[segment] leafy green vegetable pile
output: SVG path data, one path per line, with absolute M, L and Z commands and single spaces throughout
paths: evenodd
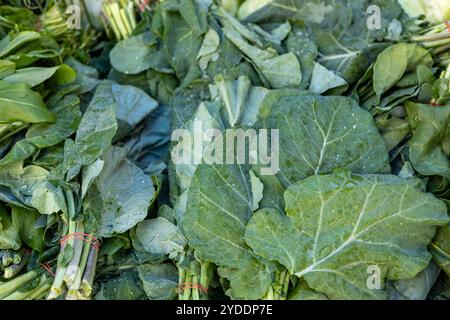
M 430 23 L 422 17 L 409 17 L 396 0 L 277 0 L 215 1 L 211 0 L 105 1 L 99 8 L 83 5 L 82 29 L 70 29 L 64 22 L 68 15 L 60 1 L 36 1 L 34 8 L 22 1 L 0 2 L 0 81 L 0 299 L 291 299 L 450 299 L 450 79 L 450 26 L 443 21 Z M 194 155 L 198 150 L 193 141 L 170 139 L 176 128 L 196 134 L 196 122 L 222 133 L 232 129 L 279 130 L 279 150 L 272 141 L 266 152 L 277 151 L 280 170 L 263 175 L 260 164 L 178 163 L 169 155 L 180 150 Z M 369 5 L 380 7 L 379 28 L 368 27 Z M 203 151 L 214 146 L 214 140 L 203 140 Z

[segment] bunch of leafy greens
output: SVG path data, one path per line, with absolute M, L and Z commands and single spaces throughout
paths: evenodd
M 0 152 L 0 296 L 6 299 L 193 299 L 449 299 L 450 232 L 448 210 L 450 202 L 450 98 L 449 34 L 442 24 L 431 27 L 421 20 L 409 20 L 396 0 L 365 1 L 337 0 L 248 0 L 239 5 L 230 1 L 164 0 L 134 13 L 138 23 L 116 42 L 106 40 L 92 52 L 89 66 L 65 55 L 54 35 L 34 32 L 32 25 L 10 30 L 0 43 Z M 212 150 L 227 146 L 220 137 L 229 133 L 269 131 L 266 154 L 249 154 L 249 146 L 256 144 L 250 134 L 244 142 L 233 136 L 232 145 L 245 151 L 245 158 L 228 159 Z M 368 28 L 368 6 L 377 5 L 382 13 L 378 28 Z M 213 163 L 169 161 L 170 153 L 217 160 Z M 216 135 L 202 140 L 201 150 L 195 143 L 199 121 L 203 131 L 213 129 Z M 169 142 L 175 129 L 183 129 L 191 135 Z M 278 155 L 278 169 L 271 170 L 268 155 Z M 0 6 L 13 17 L 30 13 Z M 119 10 L 134 7 L 121 1 Z M 106 8 L 117 6 L 111 0 Z

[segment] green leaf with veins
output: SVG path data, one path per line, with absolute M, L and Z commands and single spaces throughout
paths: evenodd
M 337 168 L 347 168 L 354 172 L 361 173 L 376 173 L 388 170 L 388 156 L 386 147 L 374 123 L 371 115 L 366 111 L 360 108 L 352 98 L 333 96 L 329 97 L 298 95 L 286 96 L 284 91 L 275 91 L 266 96 L 261 109 L 258 127 L 268 129 L 278 129 L 280 138 L 279 149 L 280 170 L 277 175 L 282 182 L 286 186 L 311 175 L 331 172 Z
M 332 299 L 379 299 L 386 298 L 386 293 L 382 290 L 369 289 L 366 284 L 368 266 L 376 265 L 380 268 L 382 283 L 384 279 L 409 279 L 428 266 L 431 256 L 427 249 L 436 231 L 436 227 L 448 223 L 447 209 L 445 203 L 419 189 L 418 179 L 404 179 L 391 175 L 358 175 L 347 172 L 340 172 L 334 174 L 314 176 L 292 185 L 285 193 L 287 217 L 273 210 L 261 210 L 254 215 L 248 224 L 245 239 L 254 251 L 266 259 L 278 261 L 288 269 L 290 273 L 305 279 L 311 288 L 325 294 Z
M 245 167 L 237 165 L 198 165 L 189 187 L 187 207 L 181 225 L 190 246 L 195 249 L 201 259 L 212 262 L 228 271 L 226 274 L 231 283 L 231 289 L 233 297 L 256 299 L 264 295 L 271 282 L 270 274 L 266 267 L 257 260 L 251 250 L 245 243 L 243 238 L 245 231 L 246 225 L 252 214 L 253 202 L 249 175 Z M 258 277 L 258 282 L 243 284 L 243 278 L 249 278 Z

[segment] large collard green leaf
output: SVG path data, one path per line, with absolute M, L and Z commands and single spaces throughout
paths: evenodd
M 177 296 L 178 276 L 178 270 L 173 264 L 167 263 L 161 264 L 143 264 L 138 267 L 139 276 L 141 280 L 147 296 L 150 300 L 172 300 Z
M 60 111 L 56 113 L 56 122 L 53 124 L 42 123 L 31 126 L 27 132 L 25 138 L 15 143 L 11 149 L 0 161 L 0 166 L 5 165 L 20 160 L 24 160 L 33 155 L 37 150 L 53 146 L 63 141 L 72 135 L 77 129 L 80 121 L 81 115 L 79 108 L 79 99 L 75 96 L 67 96 L 58 107 Z
M 0 249 L 11 249 L 18 250 L 21 245 L 21 241 L 19 236 L 19 232 L 16 226 L 12 223 L 10 214 L 7 211 L 1 204 L 0 207 Z
M 450 277 L 450 224 L 440 228 L 430 247 L 430 250 L 433 255 L 433 259 L 446 274 Z
M 252 214 L 252 199 L 250 177 L 243 166 L 235 165 L 212 165 L 200 164 L 196 170 L 189 187 L 186 211 L 181 224 L 190 246 L 195 249 L 201 258 L 206 261 L 210 261 L 220 266 L 231 283 L 231 296 L 238 298 L 245 298 L 256 299 L 265 294 L 271 282 L 270 275 L 262 264 L 255 259 L 251 250 L 245 243 L 243 238 L 245 231 L 246 225 Z
M 118 147 L 111 147 L 106 150 L 101 159 L 105 162 L 102 170 L 98 177 L 85 196 L 84 207 L 85 214 L 91 218 L 96 219 L 93 223 L 97 230 L 97 235 L 103 237 L 109 237 L 113 235 L 127 231 L 141 221 L 147 216 L 147 211 L 155 192 L 153 184 L 149 176 L 145 175 L 143 171 L 128 159 L 126 150 Z
M 434 107 L 429 105 L 419 104 L 407 102 L 406 107 L 411 128 L 413 132 L 413 136 L 409 142 L 409 155 L 411 163 L 416 171 L 425 176 L 439 175 L 446 180 L 450 180 L 450 120 L 450 106 L 439 106 Z
M 375 126 L 371 115 L 366 111 L 360 108 L 352 98 L 332 96 L 328 97 L 297 95 L 286 96 L 284 91 L 274 91 L 266 96 L 261 110 L 259 127 L 267 129 L 278 129 L 280 138 L 278 150 L 280 169 L 277 175 L 284 184 L 288 185 L 314 174 L 328 173 L 337 168 L 347 168 L 354 172 L 361 173 L 377 173 L 385 170 L 388 166 L 388 156 L 385 144 Z
M 384 93 L 391 88 L 402 78 L 405 73 L 413 71 L 420 65 L 431 67 L 433 63 L 430 53 L 425 49 L 415 44 L 400 43 L 387 48 L 379 55 L 374 65 L 373 84 L 376 95 L 379 97 Z
M 152 68 L 159 71 L 169 71 L 169 66 L 163 51 L 159 46 L 158 42 L 151 32 L 147 32 L 130 37 L 117 43 L 110 53 L 110 61 L 112 66 L 118 71 L 125 74 L 138 74 L 141 72 Z
M 333 174 L 314 176 L 292 185 L 285 193 L 287 217 L 273 210 L 262 210 L 256 213 L 248 224 L 245 239 L 255 252 L 267 259 L 278 261 L 288 269 L 290 273 L 305 279 L 311 288 L 325 294 L 332 299 L 374 299 L 387 298 L 384 290 L 370 289 L 367 284 L 369 268 L 377 267 L 380 271 L 381 285 L 387 279 L 407 279 L 413 277 L 427 266 L 431 257 L 427 249 L 436 231 L 436 226 L 448 224 L 447 210 L 445 203 L 419 189 L 420 183 L 414 179 L 407 180 L 391 175 L 358 175 L 347 172 L 341 172 Z
M 0 123 L 8 123 L 17 121 L 21 121 L 27 123 L 55 122 L 55 116 L 48 110 L 39 94 L 33 91 L 25 84 L 12 84 L 5 81 L 0 81 L 0 102 L 1 106 L 0 119 Z

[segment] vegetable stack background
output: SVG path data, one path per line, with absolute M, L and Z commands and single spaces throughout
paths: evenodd
M 439 15 L 420 1 L 316 0 L 263 0 L 66 1 L 0 0 L 0 299 L 424 299 L 450 299 L 450 231 L 448 211 L 450 204 L 450 28 L 448 10 L 441 0 Z M 194 121 L 202 121 L 204 129 L 279 129 L 279 172 L 262 176 L 259 165 L 219 164 L 176 164 L 170 161 L 170 150 L 197 151 L 189 140 L 170 142 L 174 129 L 194 130 Z M 203 151 L 214 142 L 204 140 Z M 380 12 L 367 10 L 375 4 Z

